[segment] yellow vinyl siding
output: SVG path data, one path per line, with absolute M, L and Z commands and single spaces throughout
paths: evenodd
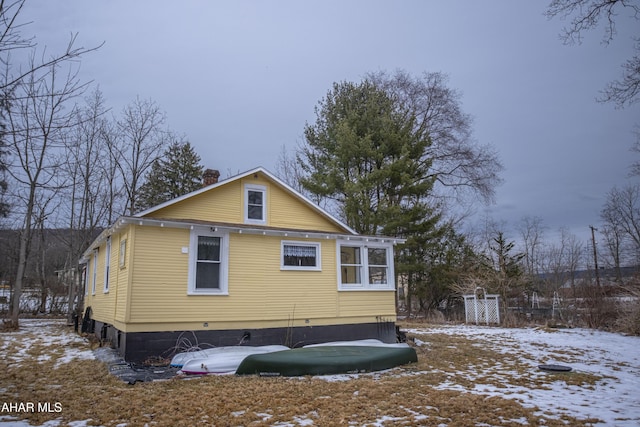
M 340 317 L 355 317 L 371 315 L 382 317 L 386 320 L 391 320 L 395 321 L 396 317 L 395 298 L 395 293 L 392 291 L 340 291 L 338 297 L 338 309 Z
M 267 186 L 267 204 L 268 212 L 267 217 L 268 221 L 267 225 L 279 228 L 286 228 L 308 230 L 314 230 L 341 233 L 345 231 L 310 207 L 299 199 L 294 197 L 287 191 L 278 185 L 259 182 L 259 184 Z M 249 180 L 245 179 L 246 183 L 256 183 L 254 180 Z
M 341 233 L 346 232 L 334 222 L 322 215 L 283 187 L 259 173 L 257 178 L 252 176 L 230 182 L 200 194 L 188 198 L 148 214 L 149 218 L 195 219 L 214 222 L 243 224 L 245 215 L 245 184 L 266 186 L 266 226 L 271 227 Z
M 189 230 L 152 227 L 136 227 L 136 257 L 132 260 L 134 271 L 131 299 L 131 322 L 172 322 L 259 321 L 318 318 L 336 317 L 337 311 L 337 291 L 334 240 L 321 240 L 322 271 L 298 271 L 280 270 L 280 238 L 271 236 L 236 234 L 229 234 L 229 295 L 187 295 L 189 254 L 182 253 L 182 247 L 189 247 Z
M 395 300 L 393 291 L 337 291 L 336 241 L 332 239 L 294 239 L 294 241 L 320 243 L 321 271 L 281 270 L 281 241 L 289 238 L 251 234 L 229 233 L 229 295 L 187 295 L 188 283 L 189 253 L 183 253 L 183 248 L 190 248 L 190 230 L 151 226 L 130 225 L 112 238 L 110 293 L 104 293 L 104 244 L 99 248 L 96 294 L 87 297 L 88 305 L 92 306 L 94 319 L 116 325 L 125 332 L 140 331 L 228 329 L 309 326 L 395 321 Z M 119 264 L 120 239 L 127 239 L 127 257 L 123 269 Z M 92 277 L 92 265 L 90 265 L 89 281 Z
M 113 323 L 116 304 L 118 285 L 121 281 L 118 265 L 119 239 L 119 235 L 115 234 L 111 236 L 111 246 L 109 267 L 109 290 L 105 293 L 105 263 L 107 246 L 106 241 L 101 244 L 98 250 L 98 258 L 95 289 L 95 295 L 92 295 L 93 285 L 93 268 L 97 267 L 93 263 L 93 253 L 91 256 L 91 269 L 89 273 L 89 304 L 84 305 L 92 307 L 93 319 L 107 323 Z
M 239 181 L 233 181 L 226 184 L 197 195 L 187 198 L 181 201 L 148 214 L 147 217 L 154 218 L 193 219 L 208 221 L 243 224 L 242 197 L 242 187 Z
M 244 185 L 261 185 L 267 187 L 267 226 L 281 228 L 322 231 L 329 232 L 344 233 L 345 231 L 334 222 L 322 215 L 283 187 L 263 176 L 259 173 L 257 178 L 253 177 L 247 177 L 241 180 L 242 186 L 241 197 L 242 195 L 241 206 L 244 219 Z
M 131 246 L 131 239 L 128 231 L 130 226 L 125 230 L 119 234 L 114 256 L 116 259 L 116 263 L 113 271 L 118 273 L 113 275 L 116 277 L 116 286 L 114 290 L 115 294 L 115 301 L 114 320 L 122 322 L 126 321 L 127 307 L 128 309 L 127 301 L 130 279 L 130 272 L 133 270 L 130 268 Z M 123 240 L 126 241 L 124 265 L 120 266 L 121 248 L 122 248 L 121 244 Z
M 335 252 L 335 241 L 303 240 L 321 243 L 321 261 L 322 271 L 301 271 L 281 270 L 281 238 L 256 235 L 231 235 L 229 267 L 230 275 L 229 290 L 230 302 L 233 306 L 233 318 L 237 320 L 269 320 L 301 318 L 319 318 L 336 316 L 336 287 L 335 262 L 332 256 Z
M 130 297 L 129 322 L 137 322 L 147 318 L 156 321 L 172 319 L 173 321 L 189 314 L 194 309 L 185 303 L 187 287 L 189 253 L 182 253 L 182 248 L 189 248 L 189 230 L 158 227 L 135 226 L 135 254 L 131 259 L 131 265 L 133 270 Z

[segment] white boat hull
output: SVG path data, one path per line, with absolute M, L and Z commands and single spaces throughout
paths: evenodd
M 234 373 L 238 366 L 248 355 L 268 353 L 278 351 L 289 350 L 288 347 L 280 345 L 257 346 L 256 347 L 246 346 L 237 346 L 219 347 L 193 352 L 180 353 L 172 359 L 171 366 L 181 367 L 182 372 L 188 374 L 219 374 Z

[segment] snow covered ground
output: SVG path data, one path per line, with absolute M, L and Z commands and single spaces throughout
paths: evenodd
M 537 407 L 542 413 L 562 413 L 582 419 L 595 418 L 603 420 L 602 426 L 640 426 L 640 338 L 584 329 L 566 329 L 551 331 L 538 328 L 512 329 L 492 327 L 457 325 L 453 326 L 438 326 L 415 328 L 408 331 L 418 337 L 416 344 L 429 347 L 429 334 L 446 334 L 463 336 L 476 339 L 483 345 L 508 356 L 491 367 L 482 366 L 448 374 L 448 380 L 439 384 L 436 388 L 514 399 L 526 406 Z M 95 356 L 82 339 L 69 329 L 61 328 L 62 321 L 52 320 L 23 320 L 21 331 L 0 336 L 0 356 L 18 364 L 27 354 L 33 343 L 34 331 L 38 331 L 38 345 L 46 346 L 56 353 L 59 363 L 67 363 L 79 359 L 91 359 Z M 508 379 L 523 374 L 515 368 L 524 365 L 530 369 L 525 370 L 531 377 L 551 375 L 537 369 L 537 365 L 555 363 L 571 366 L 574 371 L 595 375 L 601 378 L 593 387 L 568 386 L 564 381 L 545 382 L 545 386 L 537 388 L 520 385 Z M 33 427 L 33 425 L 0 412 L 0 427 Z M 328 381 L 349 381 L 354 375 L 322 377 Z M 504 377 L 504 383 L 499 386 L 487 381 L 488 375 L 494 378 Z M 459 377 L 472 380 L 472 387 L 462 385 L 455 379 Z M 313 425 L 313 419 L 299 419 L 294 425 Z M 90 420 L 79 420 L 70 425 L 81 427 L 88 425 Z M 45 427 L 58 427 L 59 421 L 53 420 L 41 425 Z M 10 345 L 20 350 L 12 352 L 7 351 Z M 380 419 L 378 425 L 390 420 Z
M 408 331 L 426 337 L 423 345 L 428 345 L 428 334 L 433 333 L 459 335 L 476 338 L 494 350 L 517 358 L 518 362 L 531 365 L 531 375 L 549 375 L 535 368 L 542 364 L 558 364 L 569 366 L 576 372 L 582 372 L 604 377 L 592 388 L 567 386 L 563 381 L 552 382 L 550 387 L 535 389 L 510 385 L 507 380 L 502 387 L 477 382 L 473 391 L 460 387 L 454 380 L 439 385 L 440 389 L 450 389 L 517 399 L 527 406 L 537 406 L 542 412 L 563 412 L 581 419 L 593 417 L 603 420 L 605 426 L 640 426 L 640 337 L 625 336 L 618 334 L 586 329 L 561 329 L 550 331 L 539 328 L 512 329 L 492 327 L 459 325 L 417 329 Z M 505 378 L 519 374 L 509 366 L 502 366 L 500 372 Z M 472 379 L 477 372 L 464 371 L 458 373 Z

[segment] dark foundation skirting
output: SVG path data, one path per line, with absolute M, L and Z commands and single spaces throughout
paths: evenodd
M 160 357 L 168 359 L 178 352 L 185 351 L 189 346 L 207 348 L 213 346 L 231 346 L 240 345 L 257 346 L 278 344 L 292 347 L 299 347 L 310 344 L 333 341 L 366 339 L 375 338 L 387 343 L 393 343 L 397 341 L 395 322 L 385 321 L 373 323 L 299 327 L 254 329 L 216 330 L 149 332 L 133 332 L 127 333 L 120 331 L 113 326 L 95 321 L 95 335 L 105 343 L 117 349 L 127 362 L 142 363 L 147 360 Z

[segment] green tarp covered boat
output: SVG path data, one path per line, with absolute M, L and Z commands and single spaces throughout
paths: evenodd
M 321 375 L 370 372 L 387 369 L 413 362 L 417 362 L 417 354 L 411 346 L 355 346 L 343 345 L 341 346 L 323 346 L 299 348 L 264 354 L 256 354 L 248 356 L 243 360 L 235 373 L 239 375 L 286 376 Z

